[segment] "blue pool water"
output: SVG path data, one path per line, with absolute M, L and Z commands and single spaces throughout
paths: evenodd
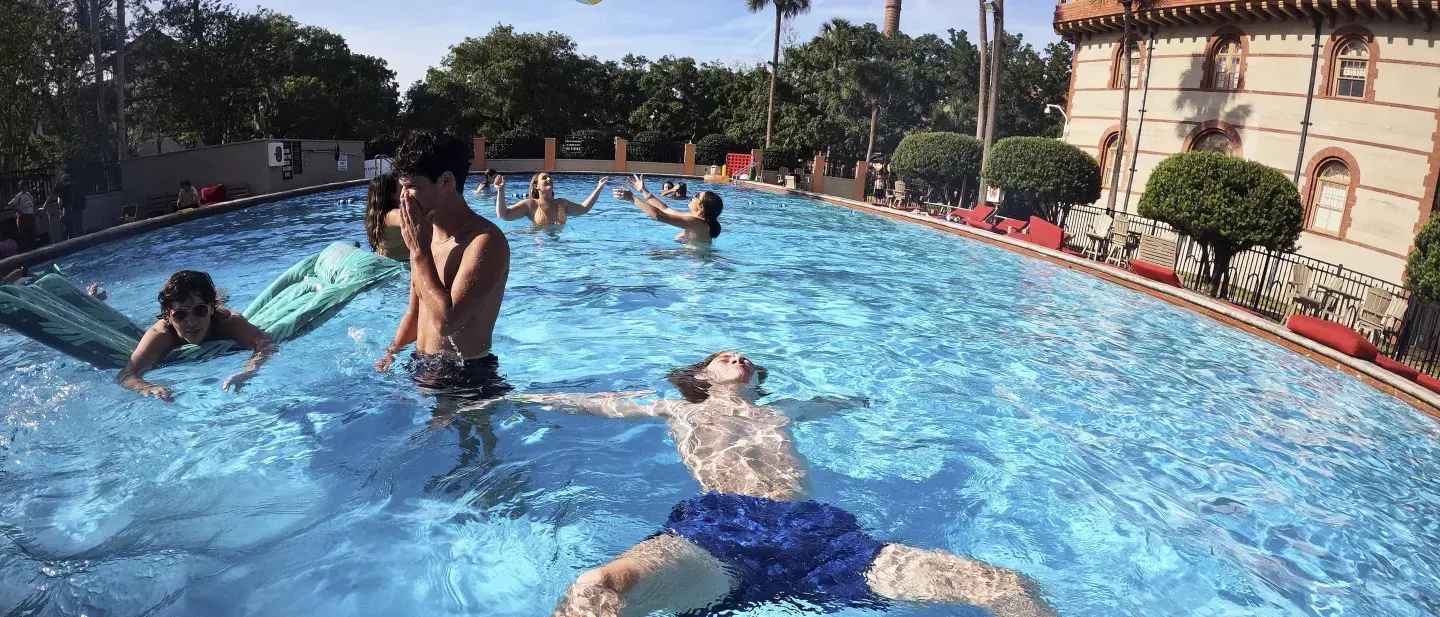
M 769 368 L 773 396 L 864 395 L 871 405 L 793 426 L 798 447 L 811 464 L 817 498 L 851 510 L 878 538 L 945 549 L 1016 569 L 1038 579 L 1066 617 L 1276 615 L 1409 617 L 1440 614 L 1440 427 L 1434 419 L 1343 374 L 1185 310 L 1078 273 L 950 235 L 814 202 L 725 187 L 725 231 L 712 251 L 687 250 L 671 241 L 674 231 L 609 198 L 558 233 L 505 222 L 515 260 L 495 344 L 504 371 L 521 392 L 662 388 L 666 371 L 720 349 L 738 349 Z M 660 423 L 592 419 L 502 406 L 493 417 L 493 441 L 475 421 L 436 421 L 426 398 L 402 374 L 378 375 L 371 368 L 405 308 L 405 287 L 399 281 L 362 296 L 320 329 L 287 345 L 241 395 L 221 392 L 220 379 L 241 369 L 241 354 L 152 372 L 180 395 L 171 406 L 141 398 L 112 385 L 113 371 L 96 371 L 7 332 L 0 341 L 0 615 L 488 615 L 546 616 L 572 578 L 657 531 L 672 505 L 698 492 Z M 177 268 L 208 269 L 241 308 L 285 267 L 336 239 L 363 240 L 360 189 L 282 202 L 165 229 L 70 256 L 61 264 L 76 283 L 101 282 L 117 309 L 140 320 L 154 316 L 157 287 Z M 891 615 L 975 614 L 942 607 L 896 605 Z M 582 198 L 595 178 L 564 178 L 560 195 Z M 771 605 L 745 615 L 809 615 L 799 606 Z

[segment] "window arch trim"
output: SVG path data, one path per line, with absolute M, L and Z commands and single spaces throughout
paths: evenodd
M 1352 213 L 1356 200 L 1356 192 L 1361 183 L 1360 169 L 1353 155 L 1344 149 L 1333 147 L 1327 147 L 1313 155 L 1307 167 L 1303 197 L 1304 201 L 1304 228 L 1306 232 L 1339 239 L 1345 239 L 1352 221 Z M 1319 196 L 1320 184 L 1319 172 L 1329 163 L 1338 162 L 1345 166 L 1349 174 L 1349 185 L 1346 190 L 1344 206 L 1338 231 L 1331 231 L 1315 227 L 1314 223 Z
M 1216 30 L 1210 37 L 1205 51 L 1201 89 L 1221 91 L 1239 91 L 1245 88 L 1245 77 L 1247 73 L 1249 52 L 1248 45 L 1248 36 L 1240 28 L 1233 26 L 1225 26 Z M 1226 41 L 1236 41 L 1238 48 L 1239 60 L 1237 85 L 1233 88 L 1220 87 L 1215 84 L 1215 61 L 1222 46 Z
M 1378 76 L 1378 69 L 1381 58 L 1379 45 L 1374 35 L 1366 28 L 1356 25 L 1347 25 L 1332 32 L 1324 50 L 1322 61 L 1321 74 L 1324 80 L 1321 91 L 1315 94 L 1320 97 L 1339 100 L 1375 102 L 1375 82 Z M 1369 50 L 1363 97 L 1338 96 L 1337 91 L 1338 86 L 1336 77 L 1339 69 L 1339 53 L 1349 43 L 1357 40 L 1365 43 Z
M 1200 138 L 1208 134 L 1219 132 L 1225 134 L 1230 140 L 1232 147 L 1231 155 L 1243 158 L 1244 154 L 1243 142 L 1237 129 L 1224 121 L 1217 119 L 1198 124 L 1189 132 L 1182 145 L 1181 152 L 1188 152 L 1193 151 Z
M 1123 67 L 1120 63 L 1126 56 L 1127 47 L 1123 38 L 1116 40 L 1113 45 L 1109 87 L 1116 90 L 1123 89 Z M 1139 35 L 1131 35 L 1129 43 L 1135 50 L 1137 58 L 1136 66 L 1131 78 L 1134 83 L 1132 89 L 1137 88 L 1142 83 L 1146 64 L 1143 41 Z

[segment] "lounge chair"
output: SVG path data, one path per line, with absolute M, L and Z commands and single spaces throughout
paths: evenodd
M 1022 231 L 1029 225 L 1028 221 L 1013 219 L 1002 217 L 998 217 L 992 227 L 992 231 L 1002 234 L 1011 234 Z
M 1176 242 L 1146 234 L 1141 236 L 1139 243 L 1139 258 L 1130 259 L 1128 263 L 1130 270 L 1140 276 L 1158 282 L 1178 287 L 1183 287 L 1183 283 L 1173 267 L 1176 262 L 1178 251 Z
M 1300 308 L 1297 312 L 1302 314 L 1319 312 L 1323 305 L 1323 300 L 1315 295 L 1313 281 L 1313 271 L 1309 266 L 1303 263 L 1296 263 L 1291 270 L 1292 279 L 1287 285 L 1287 290 L 1290 295 L 1290 305 Z
M 994 232 L 994 226 L 987 222 L 987 219 L 994 214 L 996 208 L 989 205 L 979 205 L 961 218 L 960 222 L 968 226 Z
M 1100 214 L 1093 219 L 1090 228 L 1086 233 L 1088 241 L 1083 257 L 1101 261 L 1105 245 L 1110 239 L 1115 220 L 1110 215 Z
M 1375 287 L 1367 289 L 1365 300 L 1356 323 L 1356 329 L 1374 341 L 1377 336 L 1388 338 L 1398 332 L 1407 308 L 1407 301 L 1386 290 Z
M 1074 255 L 1079 255 L 1075 251 L 1065 248 L 1064 243 L 1067 235 L 1062 228 L 1036 216 L 1032 216 L 1023 232 L 1013 232 L 1008 235 L 1015 239 L 1053 250 L 1060 251 Z

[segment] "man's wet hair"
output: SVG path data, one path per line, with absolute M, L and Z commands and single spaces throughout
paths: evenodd
M 217 307 L 224 299 L 215 287 L 212 279 L 207 273 L 193 270 L 183 270 L 175 273 L 168 279 L 158 294 L 158 300 L 161 312 L 157 318 L 162 320 L 167 317 L 172 306 L 182 303 L 193 297 L 199 297 L 202 302 L 212 307 Z
M 699 376 L 711 362 L 721 355 L 733 352 L 727 350 L 714 353 L 700 362 L 672 370 L 667 376 L 667 380 L 677 388 L 683 398 L 689 403 L 701 403 L 709 398 L 709 390 L 712 384 Z M 758 384 L 763 384 L 769 372 L 763 366 L 754 365 Z
M 411 132 L 397 149 L 394 161 L 394 170 L 400 177 L 417 175 L 425 177 L 433 183 L 438 182 L 447 170 L 453 176 L 457 193 L 462 194 L 470 165 L 471 148 L 458 138 L 440 130 Z

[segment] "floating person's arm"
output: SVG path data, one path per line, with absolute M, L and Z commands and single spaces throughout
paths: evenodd
M 634 204 L 638 207 L 648 216 L 654 220 L 684 229 L 689 229 L 698 225 L 707 225 L 704 221 L 688 213 L 684 213 L 671 209 L 660 200 L 652 195 L 644 185 L 643 175 L 636 175 L 631 184 L 633 191 L 630 196 Z
M 375 364 L 376 371 L 385 372 L 390 369 L 395 359 L 395 355 L 418 339 L 418 297 L 412 283 L 408 297 L 407 309 L 402 318 L 392 343 L 386 348 L 385 353 Z
M 808 421 L 821 419 L 847 410 L 870 406 L 870 401 L 867 397 L 855 396 L 825 395 L 806 400 L 790 399 L 783 399 L 772 402 L 767 405 L 783 412 L 794 421 Z
M 277 348 L 272 339 L 264 332 L 249 322 L 242 316 L 233 312 L 228 314 L 222 322 L 219 335 L 232 339 L 243 347 L 252 350 L 252 354 L 243 371 L 230 377 L 223 382 L 222 389 L 239 392 L 243 385 L 255 376 L 260 368 L 275 352 Z
M 466 246 L 450 290 L 445 287 L 437 270 L 431 250 L 430 236 L 434 229 L 421 215 L 414 203 L 405 198 L 402 208 L 406 220 L 402 230 L 411 253 L 412 286 L 420 304 L 426 308 L 425 315 L 436 322 L 433 326 L 440 336 L 452 336 L 465 327 L 483 306 L 488 295 L 508 274 L 510 259 L 509 249 L 503 237 L 496 234 L 482 234 Z
M 519 220 L 528 217 L 536 200 L 530 198 L 524 199 L 511 206 L 506 206 L 506 196 L 503 176 L 497 176 L 495 181 L 496 197 L 496 218 L 507 221 Z
M 123 387 L 132 391 L 167 402 L 173 402 L 173 394 L 170 388 L 151 383 L 142 378 L 143 374 L 166 356 L 177 344 L 175 336 L 161 322 L 146 331 L 126 365 L 116 377 L 116 382 Z
M 520 402 L 544 405 L 545 409 L 574 414 L 590 415 L 609 418 L 634 418 L 663 416 L 669 408 L 669 402 L 664 400 L 649 404 L 638 404 L 634 399 L 655 393 L 652 390 L 602 393 L 549 393 L 513 395 L 512 399 Z
M 1043 597 L 1041 590 L 1034 581 L 1015 571 L 960 557 L 943 550 L 927 550 L 896 544 L 887 544 L 877 553 L 865 575 L 870 590 L 883 597 L 904 601 L 979 606 L 997 617 L 1057 617 L 1055 610 Z
M 595 188 L 589 196 L 582 202 L 578 204 L 569 200 L 562 200 L 568 216 L 579 216 L 588 213 L 593 207 L 597 201 L 603 189 L 608 182 L 609 176 L 600 178 Z

